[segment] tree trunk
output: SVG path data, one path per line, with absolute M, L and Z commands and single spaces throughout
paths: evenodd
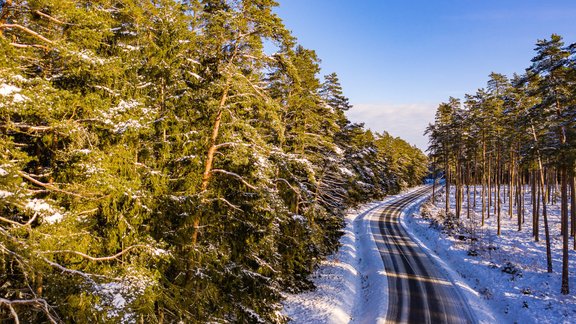
M 568 205 L 567 178 L 568 178 L 566 166 L 561 166 L 560 170 L 561 186 L 561 210 L 562 232 L 563 239 L 562 268 L 562 280 L 561 293 L 565 295 L 569 293 L 569 286 L 568 255 L 569 245 L 568 210 Z
M 482 188 L 481 193 L 482 205 L 481 222 L 481 226 L 485 225 L 486 203 L 486 181 L 487 183 L 486 174 L 486 145 L 485 140 L 483 135 L 483 142 L 482 163 Z
M 435 195 L 436 193 L 436 167 L 434 161 L 433 162 L 433 171 L 432 175 L 433 179 L 432 190 L 432 203 L 434 204 L 436 201 Z
M 495 202 L 497 218 L 497 235 L 500 236 L 501 234 L 501 216 L 500 195 L 500 175 L 499 177 L 501 170 L 500 154 L 500 150 L 499 148 L 497 152 L 496 177 L 496 186 L 495 193 L 496 191 Z
M 546 198 L 547 194 L 546 189 L 545 169 L 544 171 L 541 155 L 539 150 L 537 147 L 537 157 L 540 175 L 540 179 L 542 195 L 542 213 L 544 221 L 545 235 L 546 244 L 547 266 L 547 270 L 549 274 L 553 272 L 551 251 L 549 229 L 548 220 L 547 216 L 546 203 L 547 202 Z M 534 141 L 537 145 L 538 141 L 537 136 L 533 125 L 531 125 L 531 128 Z
M 551 251 L 550 240 L 549 227 L 547 215 L 547 192 L 546 188 L 547 184 L 544 174 L 545 172 L 541 169 L 541 176 L 540 174 L 542 187 L 541 186 L 542 196 L 542 212 L 544 223 L 545 235 L 546 245 L 547 265 L 547 269 L 548 273 L 553 273 Z M 540 160 L 540 165 L 542 165 Z
M 533 170 L 530 177 L 531 193 L 532 215 L 532 234 L 535 239 L 536 242 L 538 240 L 537 239 L 538 217 L 537 215 L 538 211 L 537 212 L 536 195 L 536 180 L 535 173 Z
M 467 219 L 470 219 L 470 177 L 470 162 L 468 162 L 467 165 L 466 183 L 467 201 Z
M 574 170 L 571 169 L 570 174 L 570 194 L 571 192 L 570 202 L 571 234 L 574 238 L 573 243 L 573 249 L 576 250 L 576 179 L 574 175 Z
M 523 210 L 523 199 L 522 180 L 522 176 L 520 171 L 518 171 L 517 178 L 517 190 L 516 188 L 517 196 L 517 213 L 518 231 L 522 231 L 522 224 L 523 218 L 522 220 Z
M 491 162 L 489 158 L 488 165 L 488 197 L 487 214 L 487 218 L 490 218 L 490 212 L 492 205 L 492 185 L 491 166 Z
M 217 150 L 217 142 L 222 116 L 227 99 L 230 86 L 230 82 L 228 79 L 219 103 L 218 111 L 215 118 L 213 126 L 212 133 L 210 140 L 210 145 L 207 152 L 203 175 L 200 190 L 201 193 L 206 192 L 211 179 L 214 159 L 215 154 Z M 193 232 L 191 240 L 192 246 L 196 246 L 200 224 L 202 209 L 195 214 L 193 221 Z
M 445 211 L 446 217 L 449 213 L 450 209 L 450 171 L 449 167 L 448 158 L 446 158 L 445 161 Z
M 539 243 L 539 217 L 540 213 L 541 195 L 541 186 L 539 178 L 534 179 L 537 183 L 537 187 L 536 200 L 537 198 L 536 205 L 536 218 L 535 237 L 535 241 Z
M 473 207 L 475 210 L 476 206 L 476 197 L 477 193 L 478 175 L 477 162 L 475 158 L 474 163 L 474 167 L 473 186 Z
M 513 215 L 513 204 L 514 198 L 513 200 L 514 194 L 513 196 L 514 190 L 514 167 L 513 154 L 511 150 L 510 154 L 510 158 L 509 187 L 508 198 L 509 202 L 509 211 L 508 209 L 509 218 L 512 219 Z
M 455 209 L 456 217 L 460 219 L 460 171 L 459 162 L 456 162 L 456 168 L 455 173 L 456 171 L 455 180 Z

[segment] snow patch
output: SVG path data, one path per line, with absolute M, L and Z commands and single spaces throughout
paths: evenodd
M 292 217 L 293 219 L 302 223 L 306 223 L 306 219 L 305 217 L 301 215 L 295 214 L 296 215 L 292 215 Z
M 39 199 L 32 199 L 28 201 L 28 202 L 25 206 L 25 208 L 29 209 L 35 212 L 41 212 L 39 213 L 46 212 L 50 212 L 50 213 L 54 212 L 54 209 L 47 203 L 43 200 Z
M 347 176 L 353 177 L 354 175 L 355 177 L 355 173 L 353 172 L 349 169 L 345 167 L 341 167 L 339 168 L 341 173 Z
M 344 156 L 345 152 L 343 149 L 336 145 L 334 147 L 334 152 L 339 156 Z
M 136 51 L 141 49 L 141 47 L 139 46 L 135 46 L 127 44 L 126 44 L 121 43 L 117 45 L 122 48 L 126 51 Z
M 63 218 L 65 216 L 58 212 L 57 212 L 50 216 L 44 217 L 44 221 L 45 221 L 50 224 L 54 224 L 61 221 Z
M 75 55 L 81 59 L 89 63 L 99 65 L 104 65 L 106 62 L 106 60 L 95 56 L 95 54 L 87 50 L 83 50 L 79 52 L 74 51 L 70 52 Z
M 4 83 L 2 84 L 0 84 L 0 95 L 4 96 L 8 96 L 14 93 L 17 93 L 21 91 L 22 89 L 18 87 Z
M 23 95 L 17 93 L 13 95 L 13 102 L 16 103 L 24 102 L 28 100 L 29 100 L 29 98 Z
M 29 80 L 24 77 L 18 74 L 16 75 L 11 76 L 12 79 L 16 81 L 24 83 L 29 82 L 27 81 Z
M 7 84 L 6 83 L 2 83 L 1 85 L 0 83 L 0 95 L 5 97 L 12 96 L 12 103 L 18 103 L 23 102 L 29 100 L 29 98 L 19 93 L 22 89 L 16 86 Z
M 120 100 L 117 106 L 111 108 L 106 111 L 102 112 L 103 122 L 108 125 L 112 126 L 113 132 L 120 134 L 125 132 L 130 129 L 138 129 L 144 127 L 143 120 L 151 114 L 153 110 L 146 108 L 141 108 L 137 115 L 142 116 L 138 119 L 129 119 L 121 121 L 117 119 L 127 119 L 122 115 L 141 106 L 142 104 L 135 100 Z
M 170 252 L 167 251 L 163 249 L 159 248 L 154 248 L 152 251 L 152 255 L 157 256 L 165 256 L 170 255 Z
M 78 149 L 80 150 L 75 150 L 75 152 L 82 154 L 87 155 L 92 152 L 91 151 L 90 149 Z
M 192 72 L 189 71 L 188 73 L 193 77 L 197 79 L 197 80 L 201 80 L 202 78 L 201 76 L 196 73 Z
M 30 199 L 25 206 L 25 208 L 34 212 L 35 214 L 44 216 L 43 219 L 46 222 L 50 224 L 54 224 L 61 221 L 63 218 L 65 216 L 56 210 L 45 201 L 41 199 Z
M 118 281 L 99 284 L 93 284 L 92 290 L 100 299 L 99 303 L 95 305 L 95 311 L 106 311 L 106 318 L 110 320 L 116 320 L 120 319 L 120 323 L 135 323 L 137 318 L 136 314 L 132 311 L 130 306 L 137 298 L 143 294 L 147 288 L 156 285 L 152 279 L 139 275 L 134 276 L 125 277 Z

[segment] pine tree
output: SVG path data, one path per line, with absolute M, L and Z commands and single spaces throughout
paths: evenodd
M 535 94 L 542 98 L 542 102 L 537 107 L 540 111 L 538 116 L 540 121 L 548 121 L 550 132 L 545 136 L 546 146 L 554 148 L 555 152 L 546 152 L 555 156 L 557 166 L 560 172 L 561 184 L 561 195 L 562 199 L 561 210 L 563 244 L 562 293 L 567 295 L 569 291 L 568 282 L 568 207 L 567 186 L 568 168 L 574 169 L 574 161 L 567 156 L 567 140 L 566 125 L 564 121 L 565 111 L 571 96 L 570 90 L 566 83 L 568 70 L 567 63 L 569 53 L 564 47 L 561 36 L 553 34 L 549 40 L 538 40 L 536 49 L 537 55 L 532 60 L 533 64 L 527 71 L 529 79 L 533 75 L 539 75 L 538 85 Z

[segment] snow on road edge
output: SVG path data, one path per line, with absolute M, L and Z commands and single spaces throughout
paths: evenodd
M 383 275 L 384 267 L 371 232 L 369 223 L 373 210 L 399 196 L 390 196 L 384 200 L 366 204 L 357 210 L 353 210 L 347 213 L 345 221 L 344 235 L 340 239 L 341 246 L 337 253 L 327 258 L 315 272 L 312 278 L 317 288 L 313 291 L 296 294 L 284 294 L 284 314 L 291 318 L 291 323 L 349 323 L 355 315 L 370 310 L 365 307 L 363 300 L 370 297 L 365 295 L 363 287 L 371 286 L 380 290 L 384 299 L 377 300 L 377 305 L 370 305 L 376 313 L 386 315 L 387 305 L 387 293 L 388 289 L 386 277 Z M 369 264 L 361 264 L 361 260 L 370 260 Z
M 351 323 L 367 323 L 366 320 L 372 323 L 383 321 L 386 315 L 388 307 L 388 283 L 384 265 L 372 232 L 372 225 L 378 216 L 380 208 L 375 208 L 363 213 L 356 218 L 354 222 L 354 226 L 356 230 L 359 254 L 359 262 L 361 286 L 360 292 L 356 297 L 356 302 L 352 311 Z M 383 206 L 394 200 L 398 196 L 394 196 L 379 204 L 377 207 Z

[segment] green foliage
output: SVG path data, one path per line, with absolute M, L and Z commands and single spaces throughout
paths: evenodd
M 351 108 L 334 73 L 321 82 L 319 60 L 314 51 L 298 46 L 273 11 L 274 1 L 144 1 L 16 0 L 2 9 L 7 22 L 24 28 L 2 28 L 0 38 L 0 261 L 0 297 L 9 302 L 0 304 L 0 318 L 11 318 L 14 311 L 24 322 L 285 322 L 279 311 L 282 290 L 298 291 L 312 287 L 307 278 L 322 258 L 336 250 L 346 208 L 417 183 L 427 162 L 416 149 L 387 135 L 376 135 L 348 122 L 343 112 Z M 264 53 L 264 42 L 272 42 L 280 51 L 270 57 Z M 10 301 L 26 302 L 19 307 Z

